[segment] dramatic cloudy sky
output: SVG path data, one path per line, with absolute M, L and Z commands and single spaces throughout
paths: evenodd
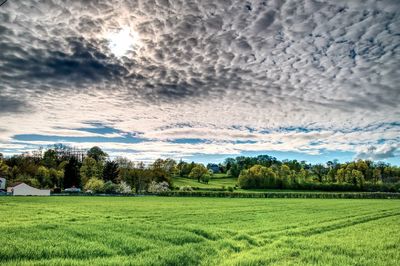
M 343 161 L 359 158 L 383 160 L 400 165 L 400 0 L 230 0 L 136 0 L 104 1 L 8 0 L 0 9 L 0 152 L 8 155 L 59 142 L 83 148 L 99 145 L 113 156 L 122 155 L 135 160 L 151 160 L 158 157 L 203 161 L 219 161 L 226 156 L 268 154 L 283 158 L 294 158 L 317 162 L 336 158 Z

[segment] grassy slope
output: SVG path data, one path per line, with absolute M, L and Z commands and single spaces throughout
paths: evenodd
M 216 188 L 221 189 L 224 185 L 225 189 L 229 187 L 234 187 L 237 183 L 237 178 L 228 177 L 224 174 L 218 174 L 213 176 L 210 180 L 208 184 L 203 183 L 196 180 L 184 177 L 173 177 L 173 185 L 176 187 L 186 186 L 197 187 L 201 189 L 204 188 L 211 189 Z M 322 192 L 318 190 L 301 190 L 279 189 L 239 189 L 234 190 L 240 192 L 265 192 L 269 191 L 276 192 L 299 192 L 303 191 L 308 193 L 317 192 Z M 328 194 L 329 192 L 323 192 Z M 335 191 L 330 191 L 333 192 Z
M 222 188 L 223 186 L 226 188 L 230 186 L 233 187 L 237 184 L 237 178 L 233 178 L 228 176 L 225 174 L 214 174 L 210 180 L 208 184 L 203 183 L 196 180 L 185 177 L 174 177 L 173 179 L 173 183 L 175 187 L 188 186 L 202 188 L 209 188 L 207 189 L 216 188 Z
M 400 215 L 400 200 L 331 200 L 309 199 L 241 199 L 213 198 L 178 198 L 144 197 L 129 198 L 117 197 L 55 197 L 41 198 L 29 197 L 25 198 L 0 197 L 0 265 L 7 265 L 86 265 L 90 264 L 147 265 L 239 265 L 307 265 L 311 264 L 328 265 L 397 265 L 400 260 L 400 226 L 398 222 Z
M 220 188 L 223 186 L 227 187 L 230 186 L 234 187 L 237 182 L 237 178 L 225 178 L 227 177 L 221 178 L 223 177 L 214 178 L 210 179 L 209 183 L 207 184 L 198 181 L 193 179 L 180 177 L 176 177 L 173 179 L 173 183 L 175 187 L 186 186 L 196 187 L 203 188 Z

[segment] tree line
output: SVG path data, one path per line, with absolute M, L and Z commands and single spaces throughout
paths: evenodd
M 367 160 L 359 160 L 351 162 L 339 163 L 337 160 L 329 161 L 325 164 L 309 164 L 304 161 L 290 160 L 286 160 L 280 161 L 273 157 L 266 155 L 254 157 L 238 157 L 234 159 L 230 158 L 224 161 L 228 173 L 238 178 L 238 183 L 241 188 L 257 188 L 296 189 L 308 189 L 331 190 L 342 191 L 340 190 L 381 191 L 400 191 L 400 167 L 391 165 L 383 162 L 375 162 Z
M 141 162 L 134 162 L 126 158 L 118 157 L 111 160 L 107 153 L 100 148 L 96 146 L 86 151 L 82 151 L 66 146 L 58 144 L 43 151 L 36 151 L 31 153 L 4 157 L 0 154 L 0 177 L 7 177 L 8 183 L 23 182 L 35 187 L 48 188 L 58 191 L 72 187 L 81 188 L 87 191 L 110 193 L 120 192 L 127 193 L 132 191 L 136 192 L 164 190 L 173 187 L 173 178 L 185 177 L 194 179 L 200 182 L 208 183 L 215 173 L 221 173 L 236 179 L 238 186 L 244 189 L 280 189 L 331 190 L 340 191 L 344 190 L 375 191 L 400 191 L 400 167 L 381 162 L 374 162 L 366 160 L 360 160 L 352 162 L 340 163 L 336 160 L 329 161 L 325 164 L 311 164 L 304 161 L 290 160 L 281 161 L 272 156 L 264 155 L 253 157 L 240 156 L 235 158 L 227 158 L 224 162 L 217 164 L 211 163 L 207 165 L 170 159 L 158 159 L 148 164 Z
M 80 151 L 64 145 L 57 144 L 44 151 L 35 151 L 30 153 L 26 153 L 5 158 L 0 153 L 0 177 L 5 177 L 9 184 L 19 182 L 23 182 L 34 187 L 41 188 L 49 188 L 55 191 L 60 191 L 67 188 L 81 188 L 86 191 L 90 191 L 98 193 L 114 193 L 118 192 L 129 193 L 133 191 L 137 193 L 145 191 L 164 190 L 172 187 L 173 177 L 184 173 L 191 177 L 199 181 L 208 182 L 208 176 L 209 172 L 204 165 L 192 163 L 188 164 L 178 163 L 172 159 L 158 159 L 147 165 L 142 162 L 134 162 L 126 158 L 120 157 L 111 160 L 106 152 L 99 147 L 95 146 L 83 153 Z

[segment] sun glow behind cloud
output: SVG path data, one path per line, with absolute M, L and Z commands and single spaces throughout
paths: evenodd
M 137 48 L 139 45 L 139 37 L 138 33 L 132 30 L 128 27 L 124 27 L 121 29 L 119 29 L 115 31 L 111 31 L 107 33 L 106 38 L 108 41 L 108 46 L 110 50 L 115 56 L 120 57 L 124 56 L 125 55 L 131 50 Z

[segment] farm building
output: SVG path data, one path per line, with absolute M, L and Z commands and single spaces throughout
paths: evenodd
M 7 192 L 12 193 L 13 196 L 50 196 L 50 190 L 44 190 L 35 188 L 28 185 L 24 183 L 17 183 L 7 188 Z
M 218 165 L 216 164 L 208 164 L 207 167 L 207 169 L 212 170 L 214 174 L 216 173 L 220 173 L 220 169 Z

